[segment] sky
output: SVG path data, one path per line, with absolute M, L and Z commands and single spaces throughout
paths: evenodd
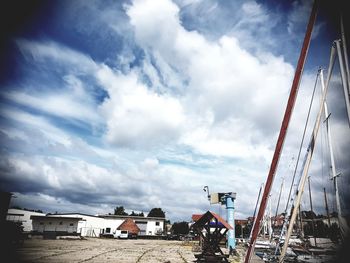
M 14 194 L 10 205 L 52 212 L 77 212 L 91 214 L 113 213 L 115 206 L 124 206 L 127 212 L 135 211 L 147 213 L 151 208 L 161 207 L 171 221 L 190 220 L 192 214 L 210 210 L 225 216 L 225 206 L 210 205 L 203 187 L 208 186 L 210 192 L 236 192 L 235 208 L 236 218 L 252 217 L 261 184 L 265 183 L 288 98 L 311 7 L 310 1 L 246 1 L 192 0 L 64 1 L 15 1 L 2 8 L 2 25 L 0 95 L 0 131 L 1 135 L 0 188 Z M 317 72 L 320 67 L 327 69 L 333 40 L 339 38 L 339 24 L 331 7 L 322 4 L 314 29 L 310 47 L 296 103 L 271 193 L 271 209 L 274 213 L 281 184 L 284 180 L 280 213 L 285 203 L 296 161 Z M 327 100 L 329 107 L 336 164 L 342 198 L 346 196 L 350 173 L 349 161 L 350 145 L 350 134 L 338 65 L 336 61 Z M 323 122 L 318 138 L 310 170 L 310 177 L 314 210 L 325 214 L 323 188 L 326 188 L 330 210 L 335 209 L 335 201 L 329 166 L 329 158 L 325 130 Z M 318 83 L 301 157 L 302 162 L 319 105 L 321 87 Z M 308 192 L 306 188 L 301 209 L 309 210 Z M 343 198 L 344 212 L 349 211 Z

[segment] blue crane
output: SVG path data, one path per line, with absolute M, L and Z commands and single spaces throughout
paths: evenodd
M 227 247 L 229 250 L 231 255 L 233 251 L 234 251 L 236 247 L 235 236 L 235 232 L 234 211 L 234 201 L 236 198 L 236 193 L 231 192 L 223 193 L 214 193 L 210 194 L 209 192 L 209 188 L 208 186 L 204 186 L 203 190 L 208 193 L 207 194 L 208 199 L 212 205 L 213 204 L 219 203 L 226 206 L 227 216 L 227 222 L 231 225 L 232 229 L 228 231 L 227 238 Z

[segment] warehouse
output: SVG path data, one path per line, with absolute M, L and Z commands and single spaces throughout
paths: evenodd
M 43 213 L 27 210 L 20 209 L 10 208 L 7 212 L 6 220 L 18 223 L 21 223 L 23 228 L 23 231 L 27 233 L 33 231 L 32 220 L 30 217 L 35 215 L 38 216 L 45 216 L 45 214 Z
M 33 231 L 37 233 L 42 233 L 50 231 L 55 231 L 60 233 L 77 234 L 87 237 L 98 237 L 102 234 L 112 234 L 116 232 L 121 225 L 131 219 L 139 229 L 138 236 L 160 236 L 164 235 L 165 218 L 129 216 L 109 215 L 98 215 L 96 216 L 78 213 L 66 213 L 64 214 L 51 214 L 38 216 L 34 215 L 31 218 L 33 222 Z M 133 226 L 133 233 L 135 229 Z
M 33 228 L 33 233 L 54 233 L 57 235 L 73 235 L 71 234 L 77 235 L 78 233 L 78 223 L 83 219 L 80 217 L 67 217 L 65 216 L 49 215 L 50 214 L 42 216 L 43 215 L 33 215 L 31 216 Z

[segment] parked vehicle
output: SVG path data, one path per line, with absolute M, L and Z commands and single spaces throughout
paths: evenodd
M 128 239 L 129 234 L 128 231 L 129 230 L 120 230 L 120 233 L 117 238 L 122 239 Z

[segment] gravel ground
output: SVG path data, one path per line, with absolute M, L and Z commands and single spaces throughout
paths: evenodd
M 7 260 L 1 262 L 16 263 L 18 262 L 23 263 L 74 263 L 87 262 L 91 263 L 96 262 L 133 263 L 191 263 L 195 261 L 194 255 L 198 242 L 161 240 L 128 240 L 89 238 L 78 240 L 61 239 L 57 240 L 47 240 L 39 238 L 32 238 L 34 239 L 25 240 L 23 246 L 18 248 L 13 252 L 8 252 L 6 256 Z M 237 256 L 230 256 L 229 261 L 233 263 L 239 263 L 243 261 L 244 248 L 237 246 Z M 224 254 L 228 251 L 223 248 Z
M 17 249 L 16 254 L 9 257 L 10 262 L 60 263 L 67 262 L 95 262 L 146 263 L 144 262 L 153 263 L 159 262 L 166 263 L 178 263 L 193 262 L 195 259 L 192 249 L 192 244 L 179 241 L 155 240 L 125 240 L 109 239 L 90 238 L 83 240 L 53 240 L 35 239 L 25 240 L 23 246 Z

